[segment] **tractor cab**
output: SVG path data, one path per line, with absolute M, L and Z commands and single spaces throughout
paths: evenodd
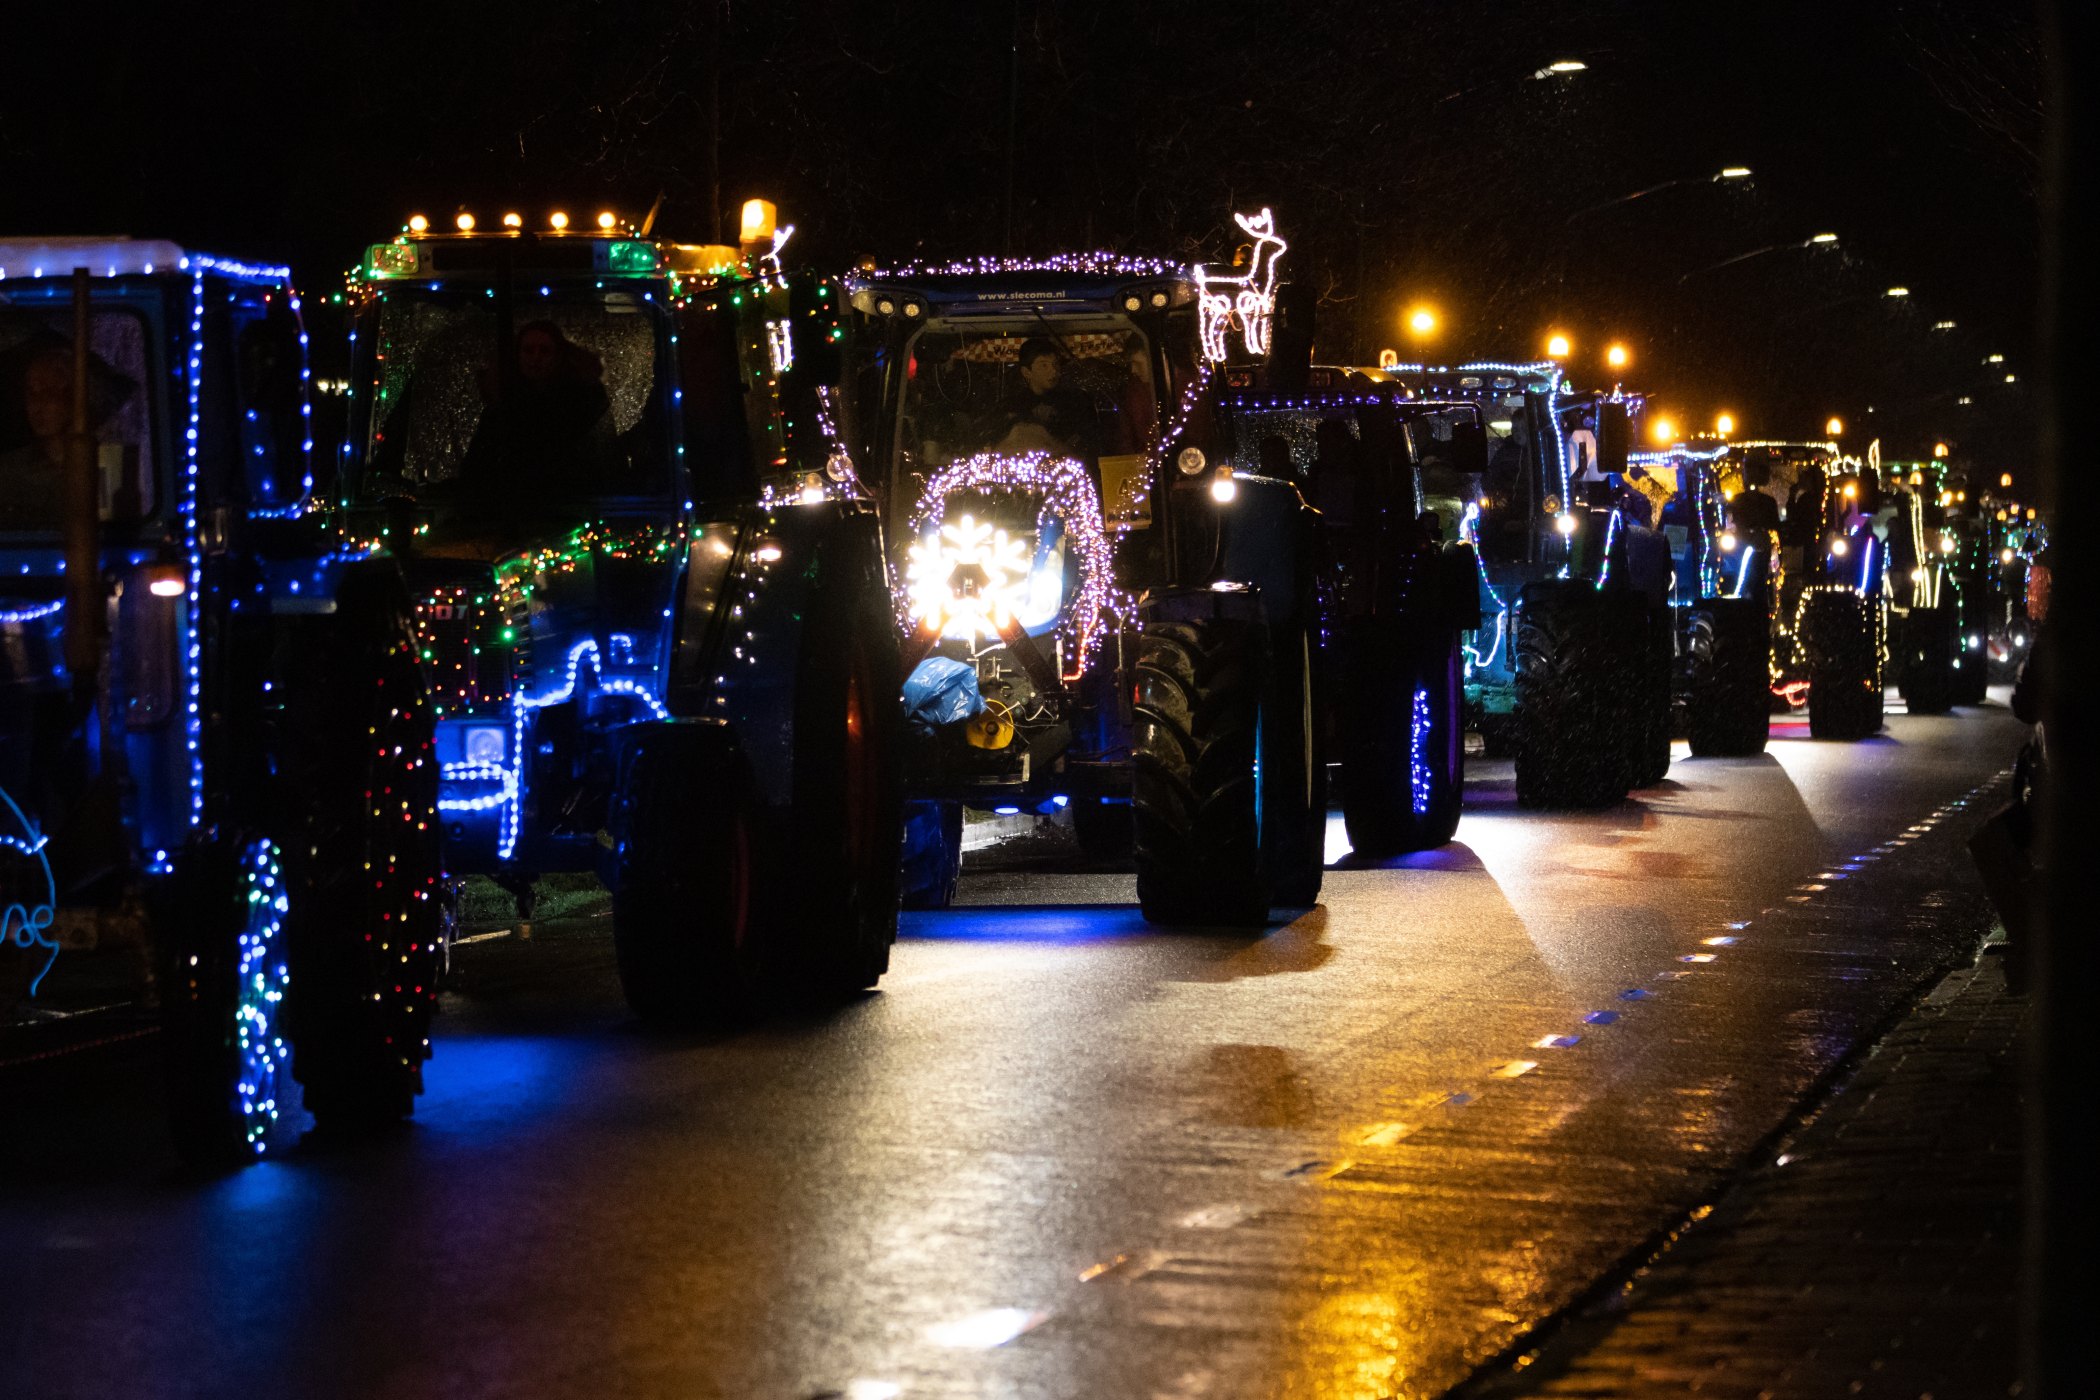
M 113 960 L 160 1011 L 176 1144 L 200 1162 L 253 1157 L 294 1129 L 299 1101 L 321 1120 L 363 1126 L 406 1115 L 420 1086 L 441 930 L 429 717 L 409 638 L 409 601 L 391 564 L 340 544 L 311 499 L 307 339 L 288 273 L 146 239 L 0 239 L 0 909 L 0 1002 L 28 993 L 62 1000 L 75 967 L 110 1000 Z

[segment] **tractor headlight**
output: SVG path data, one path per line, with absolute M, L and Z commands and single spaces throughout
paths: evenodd
M 506 762 L 506 737 L 504 729 L 498 726 L 477 726 L 466 729 L 463 746 L 464 758 L 468 763 L 501 767 Z
M 1738 538 L 1733 531 L 1724 531 L 1719 538 L 1719 546 L 1723 552 L 1733 552 L 1738 548 L 1739 542 Z
M 1184 475 L 1195 476 L 1203 472 L 1207 464 L 1207 458 L 1199 447 L 1189 446 L 1181 449 L 1176 458 L 1177 469 Z
M 1065 544 L 1061 537 L 1041 547 L 1030 532 L 1012 532 L 966 514 L 908 546 L 906 570 L 907 608 L 917 624 L 935 623 L 944 637 L 960 640 L 992 639 L 1012 623 L 1033 634 L 1055 622 L 1067 601 L 1068 575 Z

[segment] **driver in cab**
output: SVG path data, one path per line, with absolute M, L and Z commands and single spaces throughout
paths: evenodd
M 1091 414 L 1083 395 L 1062 386 L 1063 357 L 1057 346 L 1047 338 L 1032 337 L 1022 343 L 1017 358 L 1018 380 L 1000 405 L 1000 417 L 990 449 L 1010 453 L 1042 452 L 1060 455 L 1084 455 L 1091 446 L 1086 440 Z

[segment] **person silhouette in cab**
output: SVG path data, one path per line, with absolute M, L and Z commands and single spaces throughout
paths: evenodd
M 63 519 L 65 446 L 70 424 L 72 380 L 71 359 L 64 349 L 47 348 L 32 354 L 22 368 L 8 428 L 26 428 L 27 438 L 0 454 L 0 530 L 57 530 Z
M 530 513 L 543 502 L 569 500 L 607 487 L 599 478 L 612 444 L 604 429 L 610 402 L 598 356 L 570 340 L 553 320 L 538 320 L 519 328 L 514 340 L 514 373 L 508 386 L 498 384 L 481 418 L 461 466 L 461 504 L 496 515 Z
M 1008 452 L 1040 451 L 1063 454 L 1084 453 L 1091 445 L 1084 441 L 1090 415 L 1084 397 L 1062 385 L 1064 374 L 1063 355 L 1052 340 L 1033 336 L 1022 343 L 1016 360 L 1017 380 L 1001 404 L 1001 426 L 995 449 Z

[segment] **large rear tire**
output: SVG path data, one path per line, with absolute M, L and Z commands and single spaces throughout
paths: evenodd
M 730 1024 L 754 1012 L 762 989 L 762 943 L 755 930 L 757 817 L 747 777 L 724 728 L 699 721 L 645 726 L 626 744 L 613 827 L 618 838 L 613 891 L 613 940 L 619 975 L 628 1004 L 645 1021 L 689 1024 Z
M 1532 808 L 1595 808 L 1621 801 L 1628 789 L 1627 747 L 1642 731 L 1635 699 L 1646 636 L 1645 612 L 1638 595 L 1600 592 L 1583 579 L 1528 584 L 1519 600 L 1515 618 L 1515 777 L 1519 804 Z
M 1313 637 L 1301 628 L 1292 628 L 1270 633 L 1270 682 L 1262 713 L 1263 859 L 1269 864 L 1273 905 L 1285 908 L 1310 908 L 1316 904 L 1324 880 L 1327 795 L 1326 764 L 1317 711 L 1317 678 Z
M 1141 635 L 1136 676 L 1133 807 L 1138 896 L 1145 919 L 1158 924 L 1262 927 L 1268 919 L 1272 890 L 1262 848 L 1262 713 L 1269 672 L 1266 629 L 1253 619 L 1216 616 L 1149 625 Z
M 1675 661 L 1672 611 L 1666 601 L 1642 599 L 1644 642 L 1639 658 L 1636 690 L 1631 700 L 1636 710 L 1630 731 L 1628 787 L 1634 789 L 1652 788 L 1664 780 L 1670 767 L 1672 676 Z
M 791 830 L 769 859 L 771 897 L 760 902 L 767 934 L 786 954 L 779 967 L 782 989 L 794 996 L 836 997 L 869 988 L 886 972 L 897 927 L 903 810 L 901 772 L 902 712 L 896 701 L 902 681 L 895 631 L 877 573 L 854 570 L 848 538 L 840 538 L 819 562 L 820 575 L 802 643 L 797 684 Z
M 1955 705 L 1958 673 L 1955 667 L 1960 641 L 1952 608 L 1912 608 L 1902 624 L 1903 654 L 1898 676 L 1898 690 L 1911 714 L 1938 715 L 1947 713 Z
M 1687 634 L 1687 734 L 1691 754 L 1700 757 L 1743 757 L 1763 752 L 1768 742 L 1771 708 L 1769 669 L 1769 624 L 1763 608 L 1755 599 L 1714 598 L 1701 601 L 1693 611 Z
M 283 1015 L 306 1105 L 322 1128 L 364 1128 L 407 1117 L 421 1088 L 442 957 L 441 860 L 433 718 L 417 656 L 407 595 L 396 573 L 377 565 L 348 572 L 338 590 L 335 614 L 300 621 L 282 651 L 282 863 L 288 905 L 284 927 L 288 976 Z
M 1811 737 L 1853 742 L 1875 734 L 1882 728 L 1884 704 L 1879 607 L 1846 588 L 1824 588 L 1812 594 L 1803 613 L 1802 631 L 1808 662 L 1808 709 Z
M 1344 820 L 1353 852 L 1376 860 L 1446 844 L 1455 834 L 1462 806 L 1464 762 L 1463 667 L 1456 636 L 1389 619 L 1363 619 L 1348 625 L 1341 640 L 1343 680 L 1338 702 Z

